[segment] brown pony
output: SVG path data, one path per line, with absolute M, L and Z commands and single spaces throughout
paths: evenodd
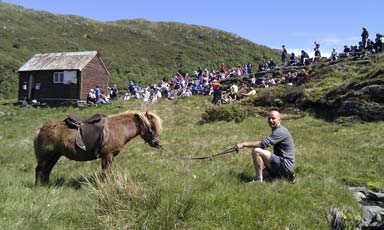
M 108 131 L 108 139 L 105 144 L 99 148 L 99 155 L 102 160 L 102 173 L 104 177 L 108 176 L 111 170 L 113 159 L 119 153 L 126 143 L 139 134 L 151 147 L 162 148 L 157 138 L 158 133 L 162 130 L 162 121 L 157 115 L 151 112 L 137 112 L 127 111 L 118 114 L 105 117 L 105 123 L 107 127 L 104 130 Z M 34 142 L 35 155 L 37 162 L 37 166 L 35 170 L 36 175 L 35 180 L 35 185 L 38 186 L 44 183 L 48 183 L 51 170 L 62 155 L 72 160 L 79 161 L 88 161 L 98 159 L 92 151 L 86 151 L 76 145 L 76 139 L 77 129 L 69 128 L 64 121 L 52 121 L 45 124 L 38 130 Z

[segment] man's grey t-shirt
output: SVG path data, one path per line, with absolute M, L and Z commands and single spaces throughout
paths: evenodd
M 265 139 L 261 140 L 261 148 L 265 149 L 266 148 L 272 146 L 274 146 L 274 154 L 281 157 L 283 162 L 284 167 L 290 171 L 293 172 L 294 163 L 295 159 L 295 148 L 294 144 L 293 139 L 287 128 L 282 125 L 279 126 L 279 127 L 272 129 L 272 133 L 267 137 Z

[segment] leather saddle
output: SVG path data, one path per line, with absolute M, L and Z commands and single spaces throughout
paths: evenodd
M 69 128 L 77 129 L 76 139 L 76 143 L 78 147 L 85 151 L 93 152 L 98 158 L 98 152 L 103 145 L 108 141 L 109 135 L 109 131 L 108 127 L 107 120 L 104 115 L 100 114 L 96 114 L 91 117 L 87 119 L 81 119 L 71 114 L 69 114 L 65 120 L 65 122 Z

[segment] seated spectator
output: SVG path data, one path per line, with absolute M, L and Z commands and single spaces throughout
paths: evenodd
M 127 91 L 124 95 L 123 100 L 129 100 L 130 99 L 130 95 Z
M 300 63 L 300 64 L 304 66 L 308 64 L 309 64 L 310 57 L 309 57 L 308 53 L 303 50 L 301 50 Z
M 151 93 L 150 92 L 148 89 L 144 89 L 143 96 L 143 102 L 149 102 L 150 100 Z
M 266 87 L 271 87 L 276 86 L 276 83 L 273 77 L 271 76 L 273 75 L 267 75 L 266 80 L 265 78 L 265 83 Z
M 239 65 L 237 68 L 237 76 L 242 76 L 244 73 L 243 74 L 243 70 Z
M 87 97 L 87 103 L 93 104 L 96 103 L 96 95 L 94 90 L 93 88 L 91 89 L 90 90 Z
M 272 70 L 276 68 L 276 64 L 274 60 L 272 59 L 271 58 L 268 64 L 269 69 Z
M 247 93 L 243 93 L 241 97 L 242 98 L 256 95 L 256 91 L 252 86 L 249 91 Z
M 288 85 L 292 85 L 292 79 L 293 79 L 291 71 L 290 73 L 289 71 L 285 77 L 285 81 Z
M 292 52 L 290 57 L 289 60 L 289 65 L 292 66 L 296 66 L 297 64 L 297 58 L 293 52 Z
M 361 41 L 360 40 L 358 47 L 358 49 L 354 51 L 356 52 L 360 52 L 360 53 L 364 51 L 365 49 L 365 47 Z
M 306 78 L 310 75 L 309 74 L 305 69 L 301 69 L 300 74 L 299 72 L 300 77 L 302 77 Z
M 290 85 L 296 85 L 298 81 L 298 79 L 297 74 L 298 76 L 297 72 L 293 72 L 295 73 L 292 73 L 291 78 L 291 83 L 287 84 Z
M 99 104 L 99 103 L 103 104 L 107 104 L 109 99 L 105 93 L 103 92 L 105 91 L 101 91 L 100 96 L 97 101 L 96 103 Z
M 368 39 L 367 41 L 366 50 L 372 53 L 374 48 L 374 44 L 372 40 Z
M 343 53 L 344 52 L 345 57 L 348 57 L 351 51 L 351 50 L 346 44 L 344 47 Z
M 161 89 L 155 89 L 154 92 L 154 97 L 156 98 L 156 102 L 157 101 L 161 100 L 162 96 L 162 94 Z
M 228 104 L 232 101 L 230 96 L 226 94 L 223 94 L 221 100 L 221 104 Z
M 185 92 L 184 97 L 191 97 L 192 96 L 192 92 L 190 88 L 188 86 Z
M 252 64 L 250 63 L 247 64 L 248 74 L 252 74 Z
M 330 56 L 331 61 L 336 61 L 338 57 L 338 52 L 337 54 L 336 48 L 333 48 L 332 52 L 331 53 L 331 58 Z
M 305 69 L 301 69 L 297 75 L 296 80 L 296 85 L 298 85 L 302 83 L 305 83 L 307 80 L 309 76 L 309 74 Z
M 192 89 L 192 93 L 195 95 L 199 93 L 199 85 L 200 87 L 199 82 L 200 81 L 196 80 L 193 82 Z

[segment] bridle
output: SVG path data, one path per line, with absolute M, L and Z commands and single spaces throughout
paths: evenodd
M 144 121 L 142 118 L 143 123 L 142 126 L 144 129 L 145 130 L 143 136 L 147 136 L 144 139 L 145 141 L 153 147 L 159 148 L 163 148 L 162 147 L 160 144 L 158 139 L 157 138 L 157 134 L 152 127 L 152 122 L 151 117 L 147 114 L 149 113 L 145 113 L 145 119 L 148 121 Z

